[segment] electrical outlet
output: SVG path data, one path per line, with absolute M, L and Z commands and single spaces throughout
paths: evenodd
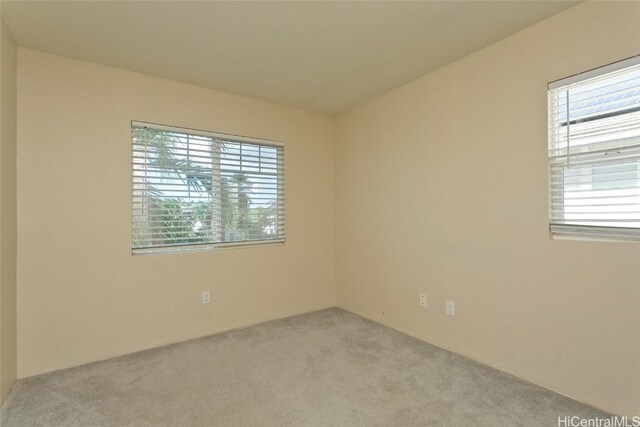
M 202 302 L 202 304 L 209 304 L 210 302 L 210 291 L 203 291 L 201 296 Z
M 427 306 L 427 298 L 426 294 L 419 294 L 419 306 L 423 308 L 426 308 Z
M 446 314 L 452 316 L 456 315 L 455 314 L 455 303 L 452 301 L 446 301 Z

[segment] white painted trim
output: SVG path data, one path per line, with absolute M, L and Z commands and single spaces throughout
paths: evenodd
M 617 71 L 640 64 L 640 55 L 638 55 L 583 72 L 557 80 L 553 81 L 548 84 L 548 89 L 552 90 L 594 78 L 599 76 Z
M 266 145 L 280 147 L 284 147 L 284 142 L 251 137 L 231 134 L 227 134 L 201 130 L 175 126 L 171 126 L 153 123 L 137 121 L 131 120 L 131 126 L 133 127 L 154 129 L 159 130 L 173 132 L 185 133 L 229 141 L 247 142 L 251 142 L 262 145 Z

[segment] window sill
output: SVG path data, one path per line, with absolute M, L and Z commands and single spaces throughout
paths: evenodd
M 566 225 L 550 224 L 550 238 L 556 240 L 594 241 L 597 242 L 640 242 L 640 229 L 636 228 L 608 227 L 587 226 L 579 225 Z
M 252 248 L 274 246 L 280 246 L 284 245 L 286 239 L 273 239 L 275 240 L 257 241 L 251 241 L 233 242 L 218 244 L 209 244 L 182 246 L 154 248 L 132 249 L 132 256 L 145 255 L 150 255 L 175 254 L 196 252 L 224 250 L 242 248 Z

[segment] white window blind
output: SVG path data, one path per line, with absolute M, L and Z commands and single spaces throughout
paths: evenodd
M 636 57 L 549 84 L 548 100 L 549 104 L 549 174 L 550 232 L 556 236 L 599 238 L 617 240 L 640 240 L 640 60 Z
M 284 242 L 284 191 L 283 146 L 277 142 L 136 122 L 132 122 L 133 183 L 132 200 L 132 249 L 134 253 L 176 251 L 227 246 Z

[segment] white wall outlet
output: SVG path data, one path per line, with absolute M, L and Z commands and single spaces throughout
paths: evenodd
M 427 295 L 425 294 L 419 294 L 419 306 L 423 308 L 426 308 L 427 306 Z
M 446 313 L 447 315 L 454 316 L 455 314 L 455 303 L 452 301 L 448 301 L 450 300 L 446 301 Z
M 202 302 L 202 304 L 209 304 L 210 302 L 210 291 L 203 291 L 201 296 Z

